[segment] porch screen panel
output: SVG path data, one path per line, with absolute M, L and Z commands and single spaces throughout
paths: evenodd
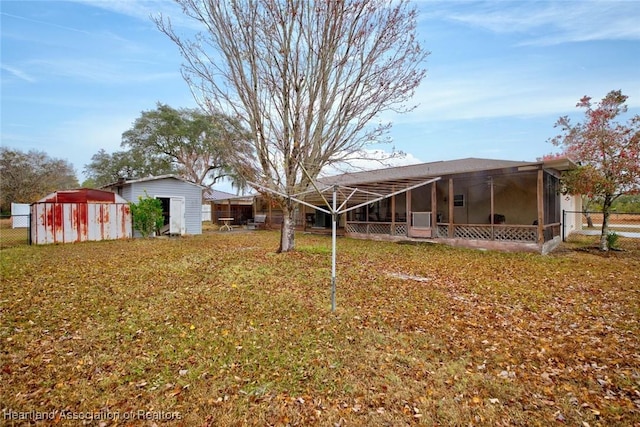
M 560 183 L 558 178 L 548 173 L 544 173 L 544 187 L 545 191 L 544 200 L 544 224 L 552 224 L 561 222 L 560 201 L 559 196 Z
M 560 226 L 547 226 L 551 224 L 559 224 L 561 221 L 560 196 L 560 179 L 549 173 L 545 173 L 543 178 L 544 196 L 544 242 L 549 241 L 559 234 Z

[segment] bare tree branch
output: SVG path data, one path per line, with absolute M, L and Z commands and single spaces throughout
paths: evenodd
M 254 136 L 255 162 L 243 162 L 244 170 L 264 186 L 291 195 L 304 190 L 311 184 L 300 165 L 315 179 L 324 167 L 350 159 L 367 145 L 379 142 L 391 125 L 387 123 L 374 124 L 374 119 L 383 111 L 405 112 L 413 109 L 408 103 L 426 73 L 422 65 L 428 54 L 416 39 L 416 10 L 401 0 L 340 1 L 278 0 L 177 0 L 186 15 L 201 23 L 203 31 L 192 39 L 182 38 L 175 32 L 168 19 L 155 18 L 157 25 L 178 47 L 185 61 L 182 72 L 199 104 L 210 111 L 226 111 L 243 120 Z M 291 210 L 286 200 L 280 200 L 286 214 Z M 287 247 L 293 248 L 292 236 Z

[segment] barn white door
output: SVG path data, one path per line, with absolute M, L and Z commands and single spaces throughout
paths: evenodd
M 170 202 L 170 234 L 177 234 L 184 235 L 186 231 L 185 218 L 185 201 L 184 197 L 171 197 Z

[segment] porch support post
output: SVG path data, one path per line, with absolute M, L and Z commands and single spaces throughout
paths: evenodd
M 453 178 L 449 178 L 449 186 L 448 190 L 449 194 L 449 200 L 448 204 L 449 210 L 449 218 L 448 237 L 453 239 L 454 235 L 454 191 Z
M 537 236 L 538 244 L 544 244 L 544 170 L 539 168 L 537 178 L 537 223 L 538 221 Z
M 408 190 L 406 193 L 406 217 L 407 235 L 409 236 L 411 235 L 410 231 L 411 223 L 411 208 L 412 190 Z
M 391 235 L 395 235 L 395 222 L 396 202 L 396 197 L 395 195 L 391 197 L 391 227 L 390 232 L 391 230 Z
M 369 209 L 369 204 L 367 203 L 365 211 L 365 234 L 369 235 L 369 220 L 370 216 Z
M 306 217 L 306 205 L 302 204 L 302 219 L 301 217 L 302 225 L 302 230 L 305 231 L 306 231 L 306 222 L 307 224 Z
M 258 204 L 260 201 L 261 196 L 254 196 L 252 203 L 252 216 L 255 220 L 255 218 L 258 212 Z
M 211 221 L 214 225 L 216 222 L 216 203 L 213 201 L 210 202 L 211 214 Z
M 490 177 L 490 213 L 491 235 L 491 240 L 495 240 L 495 226 L 494 228 L 495 223 L 494 212 L 495 214 L 494 187 L 493 177 Z
M 431 224 L 432 228 L 431 237 L 437 237 L 437 199 L 436 182 L 431 183 Z

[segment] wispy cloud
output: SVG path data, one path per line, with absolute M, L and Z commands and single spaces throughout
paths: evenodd
M 14 14 L 0 12 L 1 15 L 27 22 L 32 24 L 33 31 L 21 32 L 3 29 L 2 38 L 6 37 L 27 43 L 31 43 L 41 46 L 50 46 L 56 49 L 66 49 L 70 51 L 77 51 L 80 46 L 102 46 L 102 49 L 112 49 L 120 53 L 128 53 L 140 56 L 148 55 L 147 49 L 141 41 L 125 37 L 111 30 L 99 29 L 92 28 L 88 30 L 70 26 Z M 78 33 L 88 37 L 60 37 L 58 33 L 60 29 L 64 32 Z M 154 28 L 147 15 L 147 23 L 149 28 Z M 46 27 L 53 31 L 45 31 Z
M 106 114 L 79 116 L 73 119 L 51 124 L 49 126 L 37 127 L 33 133 L 33 125 L 26 129 L 13 129 L 10 133 L 3 129 L 2 138 L 3 144 L 25 150 L 33 149 L 45 151 L 50 155 L 56 158 L 68 159 L 73 164 L 77 173 L 81 173 L 85 165 L 91 161 L 91 156 L 100 149 L 104 149 L 109 152 L 120 150 L 121 136 L 131 125 L 135 113 L 122 115 L 112 114 Z M 80 180 L 84 179 L 80 175 Z
M 29 22 L 61 29 L 68 31 L 70 31 L 88 35 L 92 33 L 78 28 L 62 25 L 55 23 L 40 20 L 18 15 L 2 12 L 0 12 L 0 15 Z
M 1 64 L 0 67 L 2 70 L 7 71 L 7 72 L 21 80 L 25 81 L 29 83 L 36 83 L 37 81 L 36 79 L 25 72 L 19 69 L 10 66 L 5 64 Z
M 167 8 L 170 2 L 164 1 L 144 1 L 118 0 L 70 0 L 71 2 L 83 4 L 116 13 L 142 19 L 148 19 L 149 15 L 159 8 Z
M 178 71 L 160 72 L 148 72 L 144 70 L 126 67 L 126 61 L 122 62 L 114 63 L 94 58 L 50 58 L 48 59 L 37 59 L 29 62 L 33 67 L 46 69 L 49 75 L 78 79 L 78 81 L 107 84 L 122 84 L 143 83 L 173 79 L 176 80 L 182 79 Z
M 592 78 L 588 75 L 581 77 L 571 74 L 562 75 L 547 64 L 524 63 L 520 64 L 483 65 L 476 63 L 474 66 L 443 70 L 432 78 L 427 78 L 416 92 L 413 102 L 418 103 L 417 108 L 408 114 L 383 116 L 383 122 L 388 120 L 398 124 L 416 124 L 429 122 L 493 118 L 556 116 L 576 112 L 575 105 L 582 96 L 588 95 L 598 100 L 611 90 L 620 89 L 630 97 L 627 103 L 630 108 L 640 108 L 640 82 L 635 75 L 618 75 L 609 80 Z
M 520 34 L 522 44 L 541 45 L 548 45 L 599 40 L 640 40 L 640 26 L 637 21 L 640 14 L 640 1 L 518 1 L 489 2 L 453 2 L 449 3 L 427 2 L 422 5 L 424 18 L 436 17 L 501 34 L 507 33 Z
M 173 25 L 193 29 L 200 29 L 200 27 L 192 20 L 182 13 L 181 9 L 172 1 L 162 0 L 135 1 L 129 0 L 70 0 L 76 3 L 80 3 L 101 9 L 107 11 L 135 18 L 144 21 L 150 21 L 151 17 L 156 18 L 161 16 L 170 18 Z
M 320 176 L 323 177 L 346 173 L 357 172 L 371 170 L 422 163 L 422 161 L 410 153 L 397 154 L 381 149 L 364 149 L 360 151 L 352 154 L 349 159 L 337 164 L 327 166 L 322 169 Z

